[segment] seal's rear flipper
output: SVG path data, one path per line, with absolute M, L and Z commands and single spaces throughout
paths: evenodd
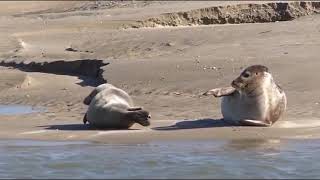
M 272 125 L 270 124 L 268 124 L 262 121 L 256 120 L 241 120 L 238 122 L 242 125 L 247 126 L 253 126 L 268 127 Z
M 85 114 L 83 118 L 83 123 L 86 124 L 87 122 L 87 120 L 86 115 L 88 114 Z
M 212 89 L 202 94 L 206 96 L 209 95 L 214 95 L 215 97 L 228 96 L 233 94 L 236 90 L 235 88 L 231 87 L 227 87 L 223 88 L 218 88 Z

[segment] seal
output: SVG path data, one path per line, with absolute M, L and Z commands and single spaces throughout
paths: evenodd
M 84 99 L 83 103 L 89 106 L 87 111 L 83 119 L 83 123 L 86 124 L 87 122 L 97 128 L 106 128 L 123 129 L 127 129 L 131 127 L 134 123 L 138 123 L 144 126 L 149 126 L 150 124 L 149 120 L 151 117 L 148 111 L 145 110 L 141 107 L 134 107 L 133 101 L 131 97 L 123 90 L 112 85 L 107 83 L 98 86 Z
M 276 122 L 285 112 L 287 104 L 287 99 L 284 91 L 274 80 L 272 75 L 266 66 L 260 65 L 253 65 L 248 67 L 231 83 L 231 87 L 218 88 L 212 89 L 204 93 L 204 95 L 213 95 L 216 97 L 222 97 L 221 104 L 221 110 L 224 120 L 237 125 L 256 126 L 270 126 Z

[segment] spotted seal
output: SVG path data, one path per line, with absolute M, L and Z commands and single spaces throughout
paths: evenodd
M 284 91 L 274 80 L 272 75 L 267 67 L 262 65 L 252 65 L 243 70 L 243 72 L 231 83 L 231 87 L 217 88 L 205 92 L 204 95 L 213 95 L 216 97 L 222 97 L 221 105 L 221 109 L 224 120 L 231 122 L 238 125 L 257 126 L 270 126 L 276 122 L 285 112 L 287 104 L 287 99 Z
M 145 110 L 141 107 L 134 107 L 132 98 L 123 90 L 114 86 L 111 84 L 106 83 L 98 86 L 84 99 L 83 103 L 89 106 L 87 111 L 83 119 L 83 123 L 85 124 L 88 122 L 95 127 L 100 128 L 105 128 L 126 129 L 130 128 L 134 123 L 138 123 L 144 126 L 150 126 L 150 117 L 149 112 Z

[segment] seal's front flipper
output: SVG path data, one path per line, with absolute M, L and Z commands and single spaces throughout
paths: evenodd
M 270 124 L 266 123 L 262 121 L 256 120 L 241 120 L 238 122 L 242 125 L 247 126 L 253 126 L 268 127 L 272 125 Z
M 235 88 L 231 87 L 227 87 L 223 88 L 218 88 L 212 89 L 204 93 L 203 95 L 207 96 L 210 95 L 214 95 L 216 97 L 228 96 L 233 94 L 236 90 Z
M 126 110 L 130 111 L 135 111 L 142 110 L 142 107 L 131 107 Z
M 88 114 L 85 114 L 83 118 L 83 123 L 86 124 L 87 122 L 87 120 L 86 115 Z

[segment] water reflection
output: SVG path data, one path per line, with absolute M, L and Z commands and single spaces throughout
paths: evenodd
M 284 143 L 281 142 L 280 139 L 237 139 L 235 140 L 231 140 L 227 142 L 225 148 L 228 150 L 234 151 L 251 150 L 279 150 L 280 146 L 282 146 Z
M 45 108 L 43 107 L 39 107 L 23 105 L 0 105 L 0 115 L 14 115 L 25 114 L 39 112 L 44 112 L 45 110 Z
M 136 178 L 166 178 L 170 179 L 181 178 L 185 179 L 188 178 L 224 178 L 228 179 L 237 177 L 242 179 L 255 178 L 312 178 L 320 176 L 320 163 L 316 163 L 320 161 L 320 143 L 316 140 L 293 141 L 273 139 L 240 139 L 242 140 L 220 141 L 215 140 L 209 141 L 204 141 L 152 142 L 143 144 L 129 145 L 123 144 L 121 145 L 79 142 L 13 141 L 0 141 L 0 178 L 67 178 L 96 179 L 101 178 L 108 179 L 123 178 L 121 179 Z

